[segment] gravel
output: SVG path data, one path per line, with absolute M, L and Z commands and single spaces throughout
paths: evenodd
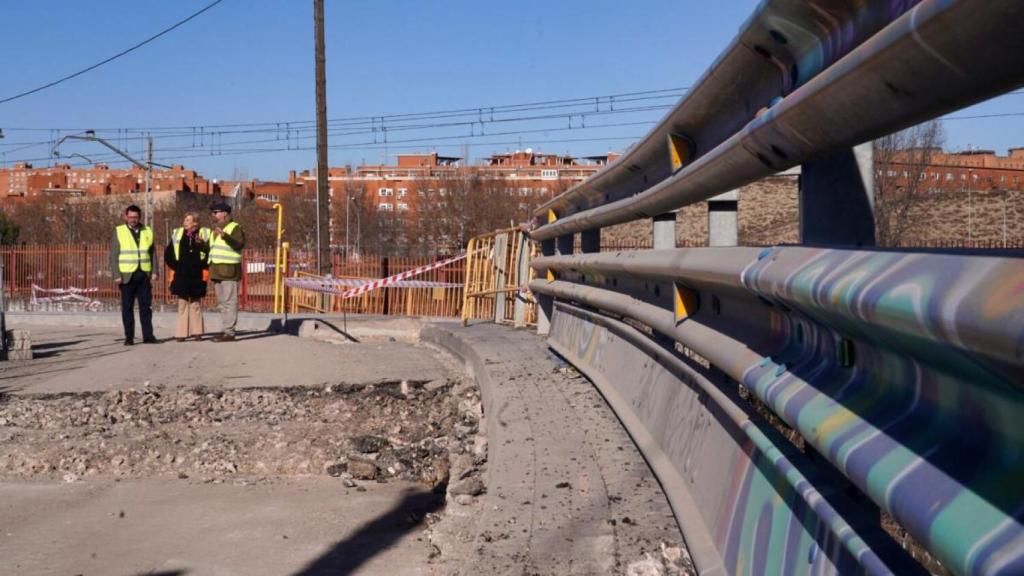
M 39 477 L 71 481 L 90 476 L 138 477 L 160 475 L 209 479 L 233 476 L 316 475 L 383 481 L 394 479 L 418 481 L 434 487 L 448 484 L 449 454 L 473 452 L 474 436 L 455 440 L 454 426 L 472 429 L 477 423 L 466 416 L 465 396 L 455 398 L 448 392 L 453 383 L 440 386 L 409 385 L 396 382 L 354 389 L 311 388 L 165 389 L 160 387 L 66 394 L 8 396 L 0 401 L 0 477 Z

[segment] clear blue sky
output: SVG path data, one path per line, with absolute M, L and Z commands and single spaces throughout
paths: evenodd
M 457 0 L 326 0 L 328 118 L 338 119 L 508 105 L 684 87 L 693 83 L 728 43 L 757 4 L 754 0 L 634 0 L 630 2 L 525 0 L 503 4 Z M 8 164 L 22 158 L 48 164 L 49 144 L 26 147 L 20 143 L 44 142 L 67 132 L 21 130 L 27 128 L 67 130 L 94 128 L 135 155 L 142 151 L 139 128 L 186 127 L 180 130 L 155 130 L 155 159 L 183 163 L 211 178 L 285 179 L 289 169 L 310 169 L 316 162 L 312 148 L 314 132 L 297 130 L 315 117 L 312 0 L 224 0 L 221 4 L 160 39 L 98 69 L 37 94 L 0 105 L 0 150 Z M 485 109 L 481 126 L 442 126 L 401 131 L 399 125 L 449 123 L 467 119 L 387 119 L 388 145 L 365 124 L 332 127 L 330 164 L 376 163 L 399 152 L 434 150 L 447 155 L 479 157 L 521 147 L 586 156 L 622 149 L 644 133 L 678 97 L 661 94 L 615 104 L 597 103 L 601 114 L 494 123 Z M 211 0 L 107 0 L 103 2 L 49 1 L 5 3 L 0 29 L 4 50 L 0 79 L 0 99 L 46 83 L 115 54 L 207 5 Z M 1024 146 L 1024 117 L 946 121 L 948 149 Z M 1008 95 L 955 116 L 1024 111 L 1024 95 Z M 498 119 L 595 109 L 591 106 L 510 112 Z M 105 151 L 95 143 L 64 146 L 62 150 L 102 159 Z M 258 127 L 206 128 L 211 125 L 269 123 Z M 273 150 L 265 153 L 234 153 L 246 149 Z M 628 108 L 654 108 L 623 113 Z

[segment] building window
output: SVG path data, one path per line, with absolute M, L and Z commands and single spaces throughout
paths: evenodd
M 389 203 L 379 203 L 378 206 L 378 211 L 391 211 L 393 206 Z
M 546 169 L 541 171 L 541 179 L 557 179 L 558 175 L 558 171 L 556 170 Z
M 438 192 L 440 196 L 445 196 L 447 193 L 447 188 L 443 188 L 443 187 L 438 189 Z
M 255 197 L 258 199 L 276 203 L 279 202 L 279 198 L 277 195 L 262 193 L 264 194 L 259 194 Z
M 954 178 L 952 173 L 947 172 L 945 175 L 945 180 L 948 181 L 952 181 L 953 179 Z
M 406 196 L 408 192 L 406 188 L 398 188 L 397 191 L 397 197 L 402 198 Z
M 522 196 L 529 196 L 531 192 L 531 189 L 527 187 L 523 187 L 518 189 L 519 195 Z
M 399 202 L 397 206 L 399 211 L 407 211 L 409 208 L 408 204 L 403 202 Z
M 380 188 L 378 192 L 379 196 L 384 197 L 388 197 L 392 195 L 392 189 L 388 188 Z

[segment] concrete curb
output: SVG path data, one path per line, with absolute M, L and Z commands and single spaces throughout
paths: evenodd
M 438 346 L 460 359 L 479 386 L 489 449 L 485 478 L 487 489 L 480 502 L 480 513 L 458 566 L 448 571 L 461 574 L 507 573 L 516 566 L 528 573 L 626 573 L 637 562 L 652 562 L 664 566 L 658 550 L 682 548 L 682 536 L 660 485 L 617 418 L 591 383 L 576 374 L 550 352 L 544 340 L 530 332 L 484 323 L 463 327 L 455 323 L 429 323 L 421 329 L 421 341 Z

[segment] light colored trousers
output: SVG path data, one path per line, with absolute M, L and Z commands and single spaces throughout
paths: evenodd
M 175 338 L 186 338 L 194 336 L 200 336 L 204 333 L 203 319 L 200 302 L 200 298 L 190 298 L 188 299 L 178 298 L 177 303 L 177 318 Z
M 218 306 L 222 321 L 222 333 L 230 335 L 234 335 L 237 322 L 238 310 L 238 281 L 215 281 L 214 284 L 216 297 L 218 302 Z

